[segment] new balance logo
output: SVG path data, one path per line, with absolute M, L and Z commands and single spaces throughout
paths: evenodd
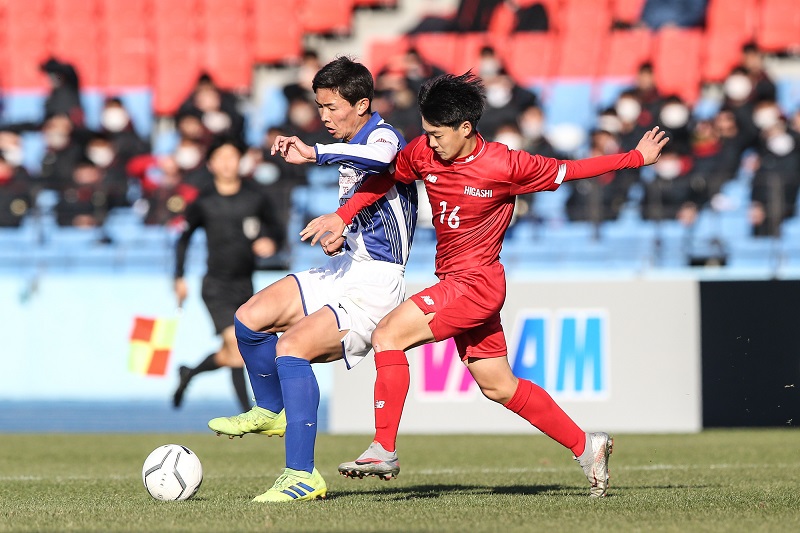
M 258 376 L 264 378 L 271 376 L 273 374 L 260 374 L 259 372 Z
M 375 408 L 378 409 L 382 409 L 385 405 L 385 401 L 376 401 L 375 404 Z
M 311 427 L 315 424 L 310 422 L 305 424 L 305 425 L 309 427 Z
M 420 297 L 426 304 L 431 306 L 435 305 L 434 301 L 431 297 L 424 295 Z
M 436 182 L 438 179 L 438 177 L 434 175 L 430 174 L 429 174 L 423 179 L 432 183 L 436 183 Z

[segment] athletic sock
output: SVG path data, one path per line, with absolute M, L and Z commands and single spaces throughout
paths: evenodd
M 247 394 L 246 382 L 244 376 L 246 371 L 242 368 L 231 367 L 231 373 L 232 383 L 238 400 L 241 406 L 243 411 L 247 411 L 251 409 L 250 400 Z
M 382 445 L 385 451 L 394 452 L 396 448 L 396 440 L 405 400 L 409 389 L 410 378 L 408 361 L 403 350 L 387 350 L 375 353 L 375 362 L 377 374 L 374 390 L 374 405 L 376 434 L 374 440 Z
M 283 408 L 283 401 L 280 382 L 276 367 L 276 345 L 278 338 L 274 333 L 256 332 L 244 325 L 238 318 L 234 316 L 234 324 L 238 347 L 244 361 L 257 407 L 258 406 L 278 414 Z
M 285 446 L 286 454 L 286 468 L 312 473 L 314 468 L 314 452 L 317 429 L 317 416 L 320 398 L 319 387 L 309 361 L 304 359 L 290 356 L 281 356 L 276 359 L 277 371 L 280 379 L 286 418 Z
M 189 376 L 191 378 L 201 373 L 218 369 L 219 365 L 215 362 L 216 353 L 212 353 L 196 366 L 190 369 Z
M 575 456 L 579 457 L 584 451 L 586 440 L 586 435 L 568 415 L 562 410 L 545 390 L 530 381 L 520 378 L 514 395 L 505 407 L 519 415 L 547 435 L 572 451 Z

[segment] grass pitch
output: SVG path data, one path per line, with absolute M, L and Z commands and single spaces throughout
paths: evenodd
M 193 532 L 262 531 L 472 531 L 588 531 L 597 528 L 629 531 L 800 531 L 800 432 L 789 428 L 782 430 L 717 430 L 695 435 L 615 435 L 610 497 L 600 500 L 587 499 L 588 485 L 579 467 L 560 446 L 542 436 L 400 436 L 402 474 L 394 481 L 342 479 L 336 472 L 337 463 L 354 458 L 367 446 L 369 438 L 321 435 L 317 447 L 317 465 L 330 487 L 328 500 L 294 504 L 253 504 L 250 500 L 270 487 L 283 468 L 283 439 L 254 436 L 231 440 L 209 434 L 69 435 L 0 435 L 0 531 L 189 531 Z M 204 482 L 195 498 L 185 502 L 154 502 L 142 486 L 140 469 L 151 449 L 166 443 L 181 443 L 196 451 L 204 466 Z

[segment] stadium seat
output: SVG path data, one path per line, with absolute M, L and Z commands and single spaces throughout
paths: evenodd
M 279 125 L 285 122 L 288 103 L 281 87 L 273 85 L 266 85 L 261 89 L 261 94 L 257 96 L 258 101 L 253 111 L 246 116 L 246 135 L 248 144 L 253 145 L 261 145 L 264 133 L 271 127 Z
M 44 105 L 46 96 L 44 91 L 36 90 L 10 90 L 3 93 L 2 122 L 5 124 L 10 124 L 24 122 L 40 122 L 44 117 Z
M 189 94 L 197 81 L 203 65 L 203 51 L 198 30 L 199 23 L 197 13 L 193 10 L 194 4 L 192 0 L 181 0 L 175 3 L 169 2 L 154 4 L 154 67 L 153 71 L 154 111 L 157 115 L 172 115 Z M 183 7 L 186 11 L 176 9 L 175 5 Z
M 478 72 L 480 52 L 484 46 L 491 46 L 504 65 L 508 62 L 506 58 L 509 40 L 517 37 L 515 36 L 509 37 L 488 33 L 464 33 L 459 35 L 457 42 L 457 49 L 453 63 L 453 72 L 459 74 L 471 69 L 476 73 Z
M 650 30 L 642 28 L 630 30 L 620 30 L 611 32 L 607 40 L 607 48 L 601 63 L 599 73 L 601 77 L 618 77 L 632 79 L 637 73 L 640 66 L 645 63 L 650 61 L 652 57 L 653 35 Z
M 389 66 L 396 60 L 402 56 L 409 47 L 409 39 L 404 35 L 399 37 L 384 39 L 374 39 L 369 42 L 367 50 L 365 53 L 365 64 L 375 76 L 385 68 Z
M 595 124 L 597 111 L 593 103 L 593 85 L 590 80 L 580 81 L 561 79 L 553 82 L 548 88 L 544 100 L 544 110 L 548 125 L 571 124 L 577 125 L 585 129 L 589 129 Z
M 699 96 L 701 80 L 701 64 L 703 52 L 703 35 L 702 30 L 674 28 L 661 28 L 655 37 L 653 63 L 656 84 L 662 94 L 667 95 L 677 95 L 689 104 L 693 104 Z
M 302 28 L 305 33 L 346 35 L 350 33 L 353 9 L 353 0 L 306 0 L 301 3 L 299 12 Z
M 50 39 L 49 25 L 41 23 L 50 19 L 48 0 L 33 0 L 29 2 L 4 2 L 4 15 L 1 20 L 3 40 L 6 53 L 0 62 L 2 69 L 2 85 L 8 89 L 44 89 L 48 87 L 47 78 L 39 69 L 39 65 L 50 56 L 48 45 Z
M 517 33 L 508 41 L 506 53 L 502 55 L 506 62 L 506 66 L 510 74 L 521 84 L 527 86 L 541 83 L 552 76 L 555 62 L 556 50 L 556 36 L 553 32 L 546 33 Z
M 740 64 L 742 57 L 742 46 L 746 41 L 741 33 L 734 31 L 706 31 L 704 38 L 704 45 L 705 53 L 702 65 L 702 80 L 708 82 L 722 82 L 730 73 L 733 68 Z
M 611 17 L 613 22 L 632 26 L 636 25 L 640 22 L 645 0 L 611 0 Z
M 592 34 L 597 35 L 606 33 L 611 30 L 612 23 L 611 19 L 612 13 L 609 0 L 562 0 L 560 12 L 559 32 L 571 32 L 576 31 L 585 34 Z
M 606 61 L 604 55 L 608 32 L 576 31 L 572 30 L 560 34 L 557 45 L 558 55 L 554 75 L 559 78 L 573 78 L 592 79 L 599 75 L 601 64 Z
M 777 96 L 777 100 L 784 114 L 788 116 L 800 110 L 800 76 L 792 77 L 780 77 L 775 80 Z
M 755 36 L 755 31 L 758 19 L 758 0 L 709 0 L 706 12 L 706 31 L 712 34 L 724 33 L 728 34 L 732 33 L 738 35 L 742 42 L 747 42 Z
M 135 129 L 139 135 L 146 138 L 150 136 L 153 126 L 154 119 L 153 114 L 153 93 L 150 87 L 144 88 L 129 88 L 124 90 L 108 93 L 120 98 L 132 121 Z
M 286 0 L 281 3 L 282 9 L 274 9 L 274 4 L 272 0 L 253 0 L 253 52 L 255 61 L 268 64 L 294 62 L 300 59 L 302 52 L 303 29 L 300 21 L 296 14 L 300 4 L 300 0 Z
M 462 53 L 459 49 L 459 34 L 455 33 L 421 33 L 411 37 L 411 44 L 418 52 L 422 59 L 431 64 L 435 65 L 444 70 L 451 73 L 455 72 L 457 57 Z
M 112 91 L 152 85 L 152 65 L 153 44 L 149 29 L 150 25 L 147 0 L 103 0 L 100 17 L 102 28 L 101 41 L 103 45 L 101 52 L 101 80 L 102 86 Z
M 800 5 L 794 0 L 761 0 L 759 18 L 759 23 L 756 34 L 756 40 L 761 49 L 767 52 L 779 52 L 800 49 L 800 9 Z

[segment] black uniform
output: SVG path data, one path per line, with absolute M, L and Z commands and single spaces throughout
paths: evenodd
M 207 271 L 203 281 L 202 296 L 211 316 L 218 334 L 233 324 L 233 318 L 238 307 L 246 302 L 253 294 L 252 275 L 255 269 L 255 256 L 252 251 L 252 242 L 261 237 L 268 237 L 274 240 L 278 247 L 282 246 L 284 238 L 283 224 L 275 218 L 275 211 L 268 197 L 263 194 L 261 188 L 249 181 L 243 181 L 238 193 L 228 196 L 221 196 L 213 186 L 203 190 L 195 201 L 187 207 L 185 215 L 187 226 L 177 243 L 176 254 L 175 278 L 183 277 L 186 253 L 192 233 L 200 227 L 205 229 L 207 241 Z

